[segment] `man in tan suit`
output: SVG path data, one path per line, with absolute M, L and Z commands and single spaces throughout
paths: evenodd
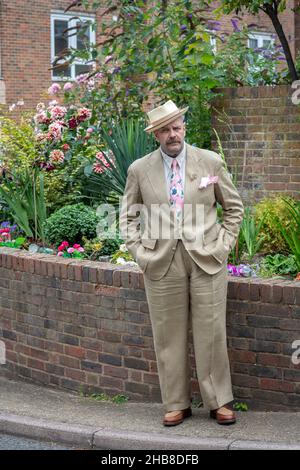
M 153 152 L 135 161 L 129 166 L 124 196 L 122 202 L 120 225 L 122 235 L 127 246 L 143 272 L 153 334 L 162 398 L 166 411 L 163 422 L 164 426 L 173 426 L 182 423 L 185 418 L 191 416 L 191 398 L 188 341 L 189 319 L 191 319 L 197 375 L 203 403 L 210 411 L 210 416 L 220 424 L 232 424 L 237 420 L 230 404 L 233 399 L 226 337 L 227 257 L 236 240 L 243 215 L 243 203 L 224 165 L 222 158 L 215 152 L 194 147 L 185 142 L 185 125 L 183 117 L 188 108 L 180 109 L 170 100 L 164 104 L 147 113 L 150 123 L 145 130 L 154 134 L 161 147 Z M 224 210 L 222 224 L 217 221 L 217 201 Z

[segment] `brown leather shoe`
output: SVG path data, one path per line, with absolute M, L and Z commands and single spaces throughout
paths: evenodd
M 236 422 L 236 416 L 234 411 L 227 405 L 225 405 L 220 408 L 215 410 L 211 410 L 210 413 L 210 417 L 217 420 L 218 424 L 224 425 L 228 425 L 233 424 Z M 226 408 L 225 409 L 230 411 L 230 413 L 226 414 L 222 413 L 222 408 Z
M 190 407 L 183 410 L 176 410 L 169 412 L 166 413 L 163 421 L 163 425 L 168 426 L 174 426 L 180 424 L 185 420 L 183 419 L 190 417 L 192 414 L 191 409 Z

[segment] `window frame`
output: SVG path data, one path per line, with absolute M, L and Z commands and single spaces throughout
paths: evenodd
M 70 13 L 64 13 L 60 11 L 52 11 L 50 19 L 51 27 L 51 67 L 56 57 L 55 54 L 55 20 L 68 21 L 68 28 L 74 27 L 79 19 L 83 21 L 89 20 L 95 25 L 95 15 L 82 14 L 74 12 Z M 71 72 L 70 76 L 61 76 L 55 75 L 55 70 L 51 69 L 51 79 L 57 81 L 73 81 L 76 79 L 75 70 L 75 65 L 82 65 L 86 63 L 85 61 L 78 59 L 70 65 Z M 68 47 L 75 49 L 77 46 L 77 35 L 73 35 L 68 38 Z M 90 27 L 90 43 L 95 45 L 96 41 L 96 32 L 92 25 Z M 93 65 L 94 61 L 91 61 L 90 64 Z
M 275 40 L 273 36 L 274 35 L 273 33 L 265 32 L 259 32 L 251 31 L 248 36 L 248 47 L 251 49 L 255 49 L 250 46 L 250 39 L 257 39 L 258 43 L 257 48 L 264 48 L 263 44 L 263 40 L 267 39 L 271 41 L 272 46 L 276 45 L 275 44 Z

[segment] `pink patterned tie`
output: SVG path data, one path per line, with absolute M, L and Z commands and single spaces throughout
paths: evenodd
M 177 220 L 179 220 L 182 214 L 183 204 L 184 201 L 183 182 L 180 175 L 180 170 L 179 166 L 178 161 L 174 158 L 172 162 L 172 172 L 170 182 L 170 204 L 173 210 L 175 211 Z

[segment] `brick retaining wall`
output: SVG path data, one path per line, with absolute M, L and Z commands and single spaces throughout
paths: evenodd
M 7 248 L 0 248 L 0 338 L 4 341 L 7 351 L 7 364 L 0 366 L 0 373 L 55 387 L 88 393 L 103 392 L 110 394 L 123 393 L 134 400 L 161 401 L 151 327 L 142 274 L 139 269 L 83 260 L 62 259 L 51 255 L 35 254 Z M 300 410 L 300 365 L 292 365 L 292 342 L 300 338 L 300 282 L 275 280 L 253 280 L 230 278 L 228 289 L 228 337 L 235 399 L 245 402 L 258 409 L 278 409 Z M 191 345 L 192 381 L 193 397 L 199 399 L 199 394 L 193 354 Z
M 269 86 L 226 88 L 217 89 L 223 95 L 216 98 L 213 103 L 213 125 L 219 133 L 227 162 L 232 172 L 238 176 L 238 185 L 239 191 L 245 201 L 257 201 L 265 197 L 281 193 L 287 193 L 298 199 L 300 194 L 300 106 L 292 103 L 292 95 L 297 91 L 289 85 Z M 218 151 L 217 145 L 214 141 L 214 148 Z

